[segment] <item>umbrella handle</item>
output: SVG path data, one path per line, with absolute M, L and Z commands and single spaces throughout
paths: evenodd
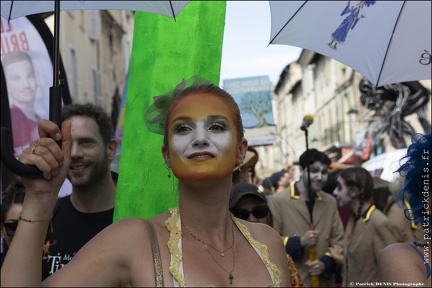
M 37 167 L 33 165 L 24 164 L 16 159 L 13 152 L 12 137 L 9 129 L 5 127 L 1 127 L 1 142 L 0 157 L 2 161 L 5 165 L 11 172 L 20 176 L 32 178 L 38 178 L 43 176 L 41 171 Z M 61 87 L 55 86 L 50 87 L 50 106 L 49 117 L 51 121 L 55 123 L 61 128 L 61 113 L 62 109 L 61 104 Z M 56 142 L 60 145 L 62 142 Z
M 5 127 L 1 127 L 1 141 L 2 149 L 0 149 L 0 156 L 2 161 L 5 165 L 12 173 L 25 177 L 29 177 L 33 178 L 42 177 L 42 173 L 36 166 L 24 164 L 16 159 L 14 156 L 13 149 L 11 146 L 12 141 L 11 136 L 10 130 Z

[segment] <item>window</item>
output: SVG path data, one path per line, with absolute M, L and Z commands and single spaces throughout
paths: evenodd
M 101 73 L 97 70 L 93 68 L 91 70 L 91 76 L 92 84 L 91 82 L 92 88 L 92 99 L 96 105 L 100 105 L 102 104 L 102 100 L 101 81 Z
M 70 92 L 72 99 L 79 99 L 79 95 L 80 91 L 79 92 L 80 84 L 78 74 L 79 69 L 78 68 L 78 58 L 75 49 L 74 49 L 69 45 L 68 44 L 67 55 L 67 63 L 68 71 L 67 75 L 68 79 L 68 84 Z
M 84 10 L 80 10 L 80 28 L 83 32 L 85 29 L 85 14 Z
M 99 20 L 99 11 L 97 10 L 89 10 L 90 14 L 90 29 L 89 34 L 90 39 L 95 41 L 99 40 L 99 24 L 98 26 Z

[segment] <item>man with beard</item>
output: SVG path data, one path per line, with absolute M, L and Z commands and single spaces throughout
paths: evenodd
M 101 107 L 90 104 L 72 104 L 63 108 L 62 121 L 70 121 L 72 142 L 71 161 L 68 174 L 68 178 L 72 185 L 72 193 L 65 197 L 59 198 L 54 209 L 52 221 L 43 247 L 42 264 L 42 280 L 59 270 L 73 258 L 77 251 L 99 232 L 112 223 L 113 218 L 115 195 L 115 186 L 112 179 L 110 165 L 116 154 L 117 144 L 115 139 L 111 120 Z
M 315 149 L 309 149 L 308 156 L 306 151 L 300 156 L 299 161 L 301 168 L 300 181 L 294 182 L 283 191 L 270 195 L 268 203 L 273 216 L 274 228 L 283 238 L 287 254 L 291 255 L 306 287 L 311 287 L 311 276 L 319 276 L 319 287 L 329 286 L 334 287 L 335 283 L 332 276 L 337 266 L 328 249 L 335 244 L 342 248 L 344 233 L 342 222 L 338 212 L 336 199 L 331 195 L 322 191 L 329 174 L 330 159 L 323 153 Z M 309 260 L 309 252 L 311 247 L 316 247 L 317 259 L 313 261 Z M 308 188 L 308 168 L 310 173 L 310 184 L 311 194 Z M 312 193 L 315 196 L 312 207 L 309 197 Z M 310 213 L 313 213 L 313 225 L 311 226 L 311 220 Z

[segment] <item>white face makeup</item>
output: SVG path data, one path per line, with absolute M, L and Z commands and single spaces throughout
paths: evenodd
M 329 173 L 329 169 L 327 165 L 324 164 L 319 161 L 316 161 L 309 166 L 310 172 L 311 187 L 312 191 L 316 192 L 320 191 L 327 181 Z M 306 188 L 307 186 L 308 188 L 308 175 L 307 168 L 306 168 L 301 171 L 302 176 L 302 180 Z
M 238 141 L 236 140 L 235 125 L 230 107 L 221 99 L 213 95 L 206 94 L 200 95 L 193 94 L 188 96 L 180 101 L 172 110 L 169 121 L 169 161 L 174 173 L 179 179 L 190 180 L 218 179 L 222 177 L 226 177 L 231 174 L 236 163 L 238 148 Z
M 338 175 L 337 182 L 337 186 L 333 192 L 338 202 L 339 206 L 343 207 L 347 206 L 351 203 L 353 198 L 350 195 L 349 191 L 349 187 L 346 186 L 344 179 L 339 176 Z
M 229 128 L 229 120 L 224 117 L 216 115 L 211 115 L 198 119 L 188 118 L 190 117 L 180 118 L 173 122 L 174 129 L 173 136 L 173 143 L 172 148 L 175 153 L 196 161 L 206 160 L 220 156 L 230 148 L 232 141 L 232 134 Z

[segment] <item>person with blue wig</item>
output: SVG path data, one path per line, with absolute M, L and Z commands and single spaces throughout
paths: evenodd
M 431 133 L 427 134 L 415 134 L 412 138 L 412 144 L 408 147 L 407 154 L 400 160 L 404 162 L 397 171 L 404 177 L 404 183 L 403 188 L 397 193 L 397 199 L 402 206 L 405 199 L 409 199 L 408 201 L 411 209 L 404 207 L 408 222 L 412 216 L 418 227 L 417 232 L 414 236 L 415 240 L 409 244 L 401 243 L 397 243 L 389 245 L 380 253 L 378 261 L 378 267 L 379 281 L 390 282 L 397 286 L 405 286 L 411 283 L 423 283 L 427 288 L 431 286 L 430 252 L 431 242 L 430 217 L 431 208 L 430 207 L 431 145 Z

